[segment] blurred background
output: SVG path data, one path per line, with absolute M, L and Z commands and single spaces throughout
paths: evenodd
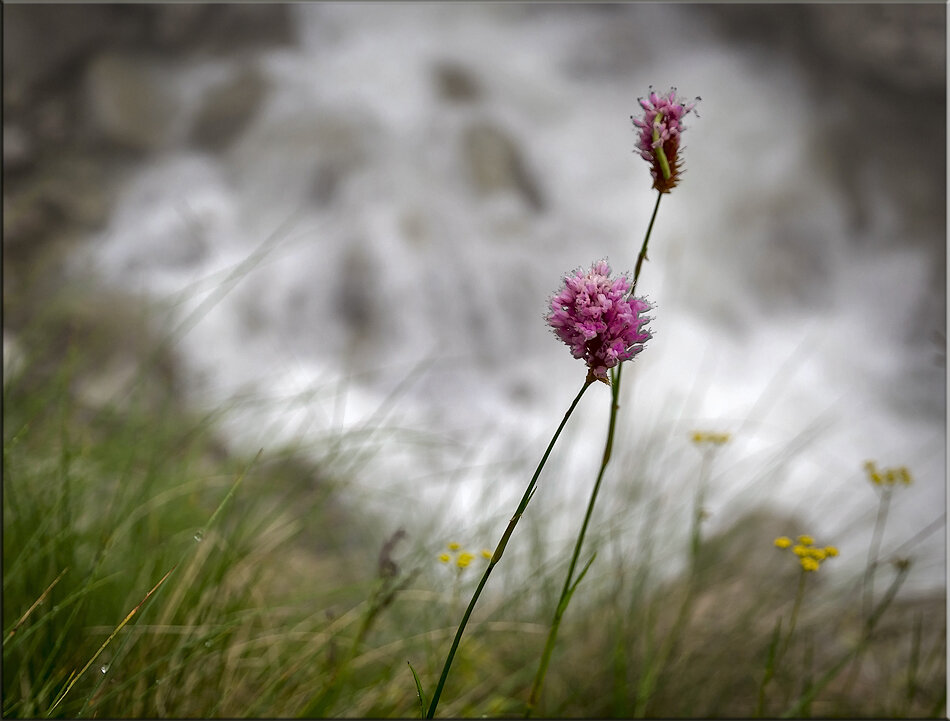
M 688 440 L 693 429 L 730 432 L 707 495 L 711 528 L 727 528 L 745 509 L 765 503 L 807 519 L 807 529 L 862 566 L 877 504 L 862 465 L 908 466 L 915 484 L 895 493 L 882 551 L 915 557 L 907 588 L 926 590 L 945 586 L 946 428 L 946 5 L 322 4 L 272 5 L 5 5 L 3 12 L 3 339 L 5 380 L 25 360 L 24 339 L 52 298 L 64 292 L 82 320 L 62 329 L 81 351 L 97 324 L 143 302 L 172 342 L 159 389 L 193 408 L 222 409 L 219 438 L 233 452 L 293 441 L 317 454 L 322 437 L 342 429 L 363 429 L 378 445 L 344 493 L 417 537 L 442 536 L 481 519 L 489 530 L 469 543 L 492 547 L 554 427 L 586 373 L 544 325 L 547 301 L 568 271 L 606 257 L 616 272 L 631 272 L 655 201 L 647 164 L 634 152 L 637 97 L 674 86 L 683 100 L 702 99 L 686 120 L 683 181 L 661 204 L 638 290 L 654 303 L 653 338 L 628 371 L 607 498 L 627 492 L 649 457 L 661 469 L 648 480 L 669 503 L 671 534 L 689 510 L 682 491 L 699 464 Z M 533 501 L 555 542 L 570 541 L 600 460 L 610 393 L 599 385 L 587 394 Z M 129 352 L 142 332 L 136 323 L 114 327 L 74 392 L 90 409 L 116 404 L 138 368 Z

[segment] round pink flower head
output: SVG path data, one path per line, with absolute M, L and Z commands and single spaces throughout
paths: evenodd
M 693 109 L 700 98 L 687 106 L 676 98 L 676 89 L 672 88 L 667 96 L 658 95 L 651 90 L 647 99 L 640 98 L 639 102 L 645 112 L 641 118 L 631 117 L 632 122 L 639 130 L 639 140 L 637 148 L 644 159 L 651 163 L 651 174 L 654 180 L 653 187 L 661 193 L 669 193 L 678 182 L 681 170 L 680 159 L 678 154 L 681 132 L 686 129 L 680 120 Z
M 579 269 L 565 278 L 563 288 L 551 298 L 550 305 L 552 311 L 546 319 L 560 340 L 569 346 L 575 358 L 584 359 L 590 369 L 588 379 L 607 382 L 607 370 L 633 357 L 643 349 L 643 344 L 653 336 L 642 327 L 651 319 L 643 314 L 652 307 L 645 299 L 628 296 L 632 285 L 626 276 L 610 279 L 611 270 L 607 261 L 597 261 L 587 273 Z

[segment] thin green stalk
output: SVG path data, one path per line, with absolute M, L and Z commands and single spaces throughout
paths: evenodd
M 634 293 L 639 276 L 643 260 L 647 258 L 647 252 L 648 244 L 658 210 L 663 194 L 658 192 L 658 195 L 645 236 L 637 261 L 635 268 L 633 281 L 630 293 L 631 296 Z
M 690 545 L 690 557 L 691 561 L 690 572 L 690 584 L 694 582 L 698 571 L 701 542 L 701 528 L 705 512 L 704 508 L 705 494 L 715 449 L 714 447 L 706 450 L 703 454 L 698 485 L 694 503 Z
M 657 682 L 669 659 L 673 653 L 674 648 L 684 629 L 692 603 L 694 587 L 691 578 L 688 582 L 682 602 L 670 633 L 666 635 L 657 655 L 648 665 L 648 669 L 641 677 L 634 703 L 634 711 L 632 715 L 635 718 L 645 718 L 647 710 L 647 706 L 657 687 Z
M 781 616 L 777 620 L 767 654 L 766 666 L 762 681 L 759 688 L 756 710 L 754 714 L 756 718 L 761 718 L 764 711 L 766 695 L 765 692 L 766 687 L 771 680 L 774 674 L 778 644 L 781 634 Z
M 800 572 L 798 589 L 790 620 L 789 629 L 779 654 L 779 661 L 787 650 L 796 626 L 798 616 L 802 600 L 804 595 L 805 581 L 807 573 L 803 568 Z
M 641 678 L 634 704 L 634 718 L 641 718 L 645 716 L 650 698 L 654 695 L 657 689 L 657 683 L 668 661 L 672 656 L 689 619 L 696 588 L 699 565 L 699 554 L 701 546 L 701 528 L 705 491 L 712 461 L 714 449 L 709 449 L 703 453 L 697 490 L 694 504 L 693 523 L 690 535 L 690 564 L 683 598 L 671 631 L 665 638 L 655 662 L 650 664 L 649 668 Z
M 755 717 L 762 717 L 766 698 L 766 688 L 774 676 L 775 672 L 787 650 L 796 626 L 798 616 L 804 594 L 806 573 L 803 568 L 800 572 L 797 592 L 790 620 L 789 627 L 783 642 L 779 645 L 781 629 L 781 618 L 778 619 L 770 646 L 769 646 L 765 672 L 759 690 Z
M 612 393 L 608 431 L 601 465 L 589 501 L 582 526 L 576 541 L 572 557 L 558 603 L 556 607 L 545 646 L 525 711 L 525 718 L 530 717 L 538 701 L 559 628 L 561 619 L 568 605 L 573 576 L 605 471 L 611 457 L 619 402 L 622 367 L 622 363 L 616 367 L 611 384 Z M 633 295 L 638 281 L 643 261 L 646 257 L 649 240 L 663 194 L 658 192 L 657 198 L 637 261 L 629 295 Z
M 905 697 L 905 704 L 903 716 L 910 716 L 911 705 L 918 690 L 918 683 L 917 679 L 920 666 L 920 651 L 922 631 L 922 614 L 918 612 L 915 616 L 912 633 L 912 638 L 910 655 L 908 666 L 907 679 Z
M 128 614 L 103 643 L 78 674 L 74 670 L 70 676 L 64 689 L 48 711 L 47 718 L 62 701 L 79 679 L 88 669 L 122 629 L 141 608 L 154 593 L 165 581 L 177 567 L 176 563 Z
M 891 494 L 891 487 L 885 487 L 882 492 L 868 556 L 864 579 L 864 591 L 862 607 L 862 615 L 866 619 L 869 615 L 873 599 L 873 578 L 876 570 L 882 537 L 887 518 Z
M 869 616 L 873 602 L 873 590 L 874 576 L 877 570 L 880 547 L 888 514 L 892 488 L 885 486 L 881 494 L 876 518 L 869 549 L 868 558 L 862 584 L 862 618 L 866 621 Z M 842 698 L 847 698 L 859 674 L 863 660 L 863 648 L 854 654 L 848 674 L 843 685 Z
M 515 512 L 502 536 L 463 616 L 446 660 L 425 718 L 433 718 L 452 663 L 465 628 L 477 601 L 493 569 L 499 562 L 512 533 L 532 496 L 539 476 L 559 436 L 584 393 L 594 381 L 593 377 L 589 374 L 583 385 L 563 417 L 536 469 Z

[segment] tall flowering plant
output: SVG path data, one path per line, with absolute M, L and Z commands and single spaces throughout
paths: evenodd
M 651 307 L 645 300 L 633 297 L 661 199 L 679 182 L 681 172 L 680 139 L 685 126 L 680 122 L 696 105 L 680 102 L 674 88 L 665 96 L 658 95 L 651 90 L 649 96 L 638 100 L 645 113 L 640 117 L 630 117 L 638 133 L 638 149 L 642 158 L 650 163 L 654 189 L 659 192 L 639 254 L 631 283 L 624 277 L 612 283 L 600 279 L 610 271 L 605 262 L 595 265 L 583 284 L 577 276 L 566 280 L 566 289 L 552 299 L 552 305 L 578 297 L 582 303 L 575 304 L 573 314 L 568 303 L 548 319 L 558 335 L 571 347 L 575 357 L 585 357 L 590 369 L 588 377 L 606 381 L 606 372 L 609 368 L 613 376 L 608 431 L 601 464 L 575 546 L 526 708 L 525 717 L 530 716 L 538 703 L 561 620 L 576 589 L 595 558 L 594 553 L 575 578 L 579 557 L 606 468 L 611 457 L 619 402 L 622 363 L 640 352 L 650 334 L 641 327 L 647 319 L 640 314 Z M 583 335 L 594 327 L 587 319 L 592 307 L 599 310 L 606 305 L 609 310 L 595 317 L 607 320 L 606 346 L 597 339 L 582 342 Z M 591 285 L 596 287 L 597 303 L 588 303 Z M 563 334 L 562 328 L 567 320 L 568 335 Z
M 427 718 L 434 717 L 447 677 L 467 623 L 493 569 L 500 561 L 512 534 L 534 493 L 539 476 L 560 434 L 586 390 L 597 380 L 611 386 L 610 421 L 603 459 L 592 493 L 528 704 L 526 715 L 530 715 L 539 695 L 561 618 L 574 591 L 593 561 L 593 556 L 575 579 L 574 572 L 605 469 L 610 459 L 617 412 L 622 364 L 640 353 L 652 334 L 644 327 L 651 319 L 645 313 L 653 307 L 647 300 L 633 296 L 661 197 L 677 184 L 680 175 L 679 140 L 684 127 L 680 121 L 695 106 L 681 104 L 672 89 L 666 97 L 651 92 L 648 100 L 639 100 L 646 113 L 633 122 L 640 131 L 639 150 L 650 163 L 658 196 L 640 252 L 632 280 L 625 275 L 611 277 L 611 268 L 605 260 L 596 261 L 588 271 L 578 269 L 565 277 L 562 287 L 552 296 L 547 321 L 559 339 L 569 347 L 573 356 L 585 362 L 588 370 L 583 383 L 548 445 L 518 505 L 494 551 L 460 623 L 427 710 L 421 683 L 410 665 L 420 699 L 420 707 Z

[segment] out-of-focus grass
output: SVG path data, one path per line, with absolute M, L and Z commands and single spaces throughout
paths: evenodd
M 445 538 L 414 538 L 385 545 L 395 528 L 341 502 L 335 489 L 354 480 L 359 464 L 322 464 L 307 458 L 339 458 L 342 439 L 330 438 L 324 454 L 284 447 L 233 454 L 218 439 L 217 412 L 203 415 L 182 400 L 174 358 L 139 301 L 100 294 L 57 295 L 18 328 L 18 363 L 4 375 L 3 540 L 3 715 L 13 717 L 45 717 L 70 681 L 165 574 L 174 569 L 52 711 L 56 717 L 413 716 L 419 709 L 408 659 L 430 693 L 458 622 L 457 599 L 471 593 L 480 557 L 461 572 L 438 563 Z M 564 619 L 538 713 L 549 716 L 743 717 L 753 715 L 775 622 L 791 613 L 799 568 L 770 546 L 775 535 L 804 533 L 794 520 L 754 510 L 726 531 L 675 547 L 658 533 L 659 500 L 643 491 L 605 512 L 588 543 L 600 553 Z M 532 552 L 506 555 L 504 576 L 477 609 L 446 686 L 440 716 L 521 716 L 565 567 L 535 558 L 551 541 L 525 532 L 517 540 Z M 896 599 L 881 620 L 857 670 L 840 673 L 806 708 L 812 716 L 941 716 L 945 709 L 945 596 L 939 593 L 913 600 Z M 856 644 L 862 634 L 858 586 L 828 583 L 832 563 L 812 575 L 793 639 L 767 691 L 765 716 L 779 715 Z M 677 557 L 686 570 L 672 577 L 661 568 Z M 885 568 L 876 589 L 890 582 Z M 388 441 L 383 428 L 372 442 Z M 526 528 L 544 526 L 536 517 Z

